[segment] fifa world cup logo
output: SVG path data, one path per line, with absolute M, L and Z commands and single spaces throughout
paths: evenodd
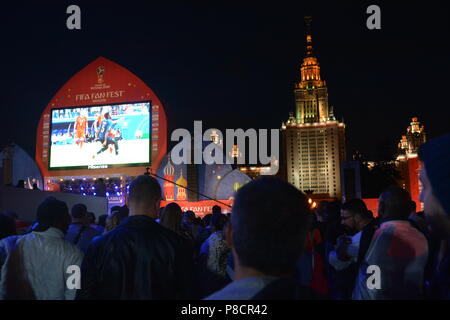
M 96 71 L 97 71 L 98 81 L 99 84 L 102 84 L 104 82 L 103 77 L 103 76 L 105 72 L 105 67 L 103 66 L 99 66 Z

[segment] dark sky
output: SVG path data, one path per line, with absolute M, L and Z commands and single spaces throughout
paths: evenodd
M 293 85 L 299 78 L 305 43 L 303 15 L 313 15 L 313 44 L 322 69 L 322 78 L 327 81 L 330 101 L 338 118 L 345 119 L 348 154 L 357 149 L 370 158 L 376 157 L 381 148 L 392 149 L 405 131 L 411 117 L 417 115 L 424 125 L 430 138 L 450 131 L 450 111 L 448 99 L 450 66 L 449 39 L 450 11 L 443 1 L 427 1 L 420 5 L 410 1 L 401 3 L 370 1 L 347 2 L 297 1 L 283 5 L 252 1 L 244 5 L 236 1 L 140 2 L 128 0 L 118 2 L 86 1 L 39 1 L 11 4 L 2 3 L 0 11 L 1 66 L 0 83 L 0 105 L 3 118 L 0 135 L 0 147 L 13 140 L 33 156 L 37 123 L 42 111 L 59 88 L 74 74 L 100 55 L 125 66 L 151 87 L 164 103 L 168 114 L 170 131 L 178 127 L 193 129 L 193 120 L 203 120 L 204 128 L 278 128 L 294 108 Z M 71 31 L 66 28 L 66 7 L 71 4 L 79 4 L 82 12 L 82 31 Z M 382 29 L 371 31 L 366 28 L 366 7 L 371 4 L 379 4 L 382 12 Z

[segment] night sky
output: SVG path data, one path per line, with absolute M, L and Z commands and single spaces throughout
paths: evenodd
M 181 127 L 192 130 L 194 120 L 203 120 L 204 128 L 278 128 L 294 108 L 294 83 L 299 80 L 301 63 L 305 52 L 304 15 L 313 15 L 312 30 L 314 52 L 321 65 L 321 74 L 328 86 L 330 104 L 334 106 L 336 116 L 345 121 L 348 156 L 357 150 L 370 159 L 393 151 L 414 115 L 425 125 L 428 138 L 450 132 L 450 111 L 448 99 L 450 66 L 449 41 L 450 10 L 444 1 L 409 2 L 398 3 L 373 1 L 344 2 L 298 1 L 283 5 L 252 1 L 244 5 L 237 1 L 145 2 L 129 1 L 109 2 L 75 0 L 8 4 L 2 3 L 0 10 L 1 59 L 0 98 L 2 121 L 0 128 L 0 148 L 13 140 L 34 157 L 36 130 L 40 114 L 57 91 L 73 75 L 97 57 L 103 56 L 124 66 L 143 80 L 161 99 L 168 115 L 169 131 Z M 71 4 L 80 5 L 82 13 L 82 31 L 71 31 L 66 28 L 66 8 Z M 371 4 L 379 4 L 382 12 L 382 30 L 366 29 L 366 7 Z

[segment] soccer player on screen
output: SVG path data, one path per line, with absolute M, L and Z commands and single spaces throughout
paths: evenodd
M 75 142 L 80 148 L 81 149 L 86 138 L 86 133 L 88 120 L 85 111 L 81 111 L 79 115 L 77 117 L 75 121 L 74 127 L 75 137 Z
M 94 121 L 95 133 L 95 139 L 98 139 L 98 137 L 100 129 L 101 124 L 103 121 L 105 119 L 103 114 L 101 113 L 96 117 L 98 118 Z
M 115 146 L 115 154 L 118 155 L 118 139 L 116 139 L 117 127 L 117 122 L 112 121 L 109 111 L 103 115 L 105 119 L 101 123 L 98 132 L 97 141 L 100 141 L 102 144 L 102 148 L 92 157 L 93 159 L 98 155 L 103 152 L 107 150 L 109 145 L 112 144 Z

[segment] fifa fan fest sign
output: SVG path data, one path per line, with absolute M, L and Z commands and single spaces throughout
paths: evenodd
M 36 136 L 36 160 L 44 179 L 61 177 L 94 175 L 91 170 L 95 169 L 95 175 L 109 175 L 120 173 L 122 175 L 135 176 L 144 173 L 146 167 L 156 170 L 167 151 L 167 119 L 162 103 L 153 91 L 140 79 L 125 68 L 105 58 L 100 57 L 75 74 L 53 97 L 43 112 L 39 121 Z

